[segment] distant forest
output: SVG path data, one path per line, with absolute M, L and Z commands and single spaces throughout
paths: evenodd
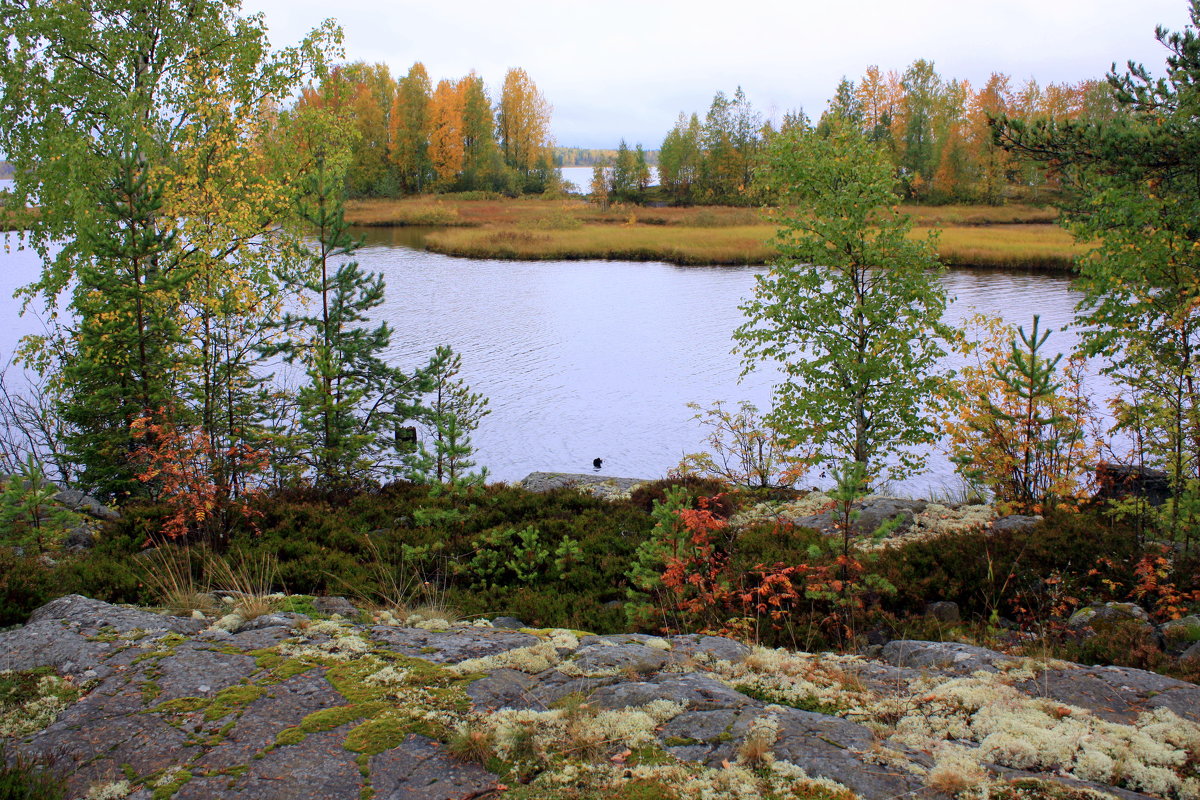
M 596 149 L 569 147 L 553 147 L 553 154 L 554 162 L 556 166 L 564 167 L 604 165 L 611 165 L 615 163 L 618 155 L 618 149 Z M 646 159 L 649 164 L 658 164 L 659 150 L 644 151 Z

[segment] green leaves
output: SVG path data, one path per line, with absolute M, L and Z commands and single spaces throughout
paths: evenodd
M 934 366 L 943 353 L 939 342 L 948 332 L 940 321 L 947 301 L 936 275 L 940 268 L 929 243 L 908 240 L 909 221 L 893 212 L 895 175 L 884 153 L 855 130 L 831 120 L 827 136 L 799 126 L 773 139 L 766 183 L 777 190 L 780 204 L 774 215 L 780 226 L 775 242 L 784 258 L 768 273 L 759 277 L 754 298 L 741 306 L 748 319 L 734 334 L 747 373 L 763 360 L 776 361 L 785 378 L 776 388 L 772 422 L 799 446 L 812 445 L 819 457 L 865 464 L 869 481 L 907 476 L 920 468 L 924 458 L 915 448 L 934 439 L 928 404 L 939 382 Z

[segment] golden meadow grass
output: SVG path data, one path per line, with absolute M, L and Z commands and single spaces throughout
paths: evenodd
M 759 209 L 728 207 L 649 208 L 615 205 L 605 208 L 577 199 L 549 200 L 538 198 L 464 198 L 451 195 L 390 200 L 358 200 L 347 204 L 347 220 L 353 224 L 381 226 L 419 225 L 441 228 L 426 235 L 426 245 L 431 251 L 463 257 L 531 260 L 617 259 L 662 261 L 683 265 L 760 265 L 770 263 L 778 254 L 768 243 L 776 230 Z M 1068 271 L 1080 249 L 1067 233 L 1051 223 L 1058 217 L 1055 209 L 1019 205 L 995 207 L 954 205 L 950 206 L 902 206 L 899 211 L 913 216 L 919 226 L 912 235 L 921 236 L 933 226 L 940 230 L 939 255 L 949 265 Z
M 775 229 L 768 225 L 692 228 L 681 226 L 613 226 L 587 225 L 572 229 L 556 230 L 503 226 L 435 231 L 426 236 L 426 247 L 436 252 L 465 257 L 530 260 L 614 259 L 624 260 L 652 260 L 684 265 L 760 265 L 770 263 L 778 253 L 768 243 Z M 1068 233 L 1052 225 L 1007 225 L 991 227 L 940 228 L 938 254 L 946 265 L 1070 271 L 1074 256 L 1081 251 Z M 925 235 L 930 228 L 914 229 L 913 238 Z

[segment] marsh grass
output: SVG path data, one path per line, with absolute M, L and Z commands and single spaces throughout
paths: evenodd
M 736 265 L 769 263 L 777 253 L 766 243 L 774 229 L 767 225 L 691 228 L 663 225 L 585 225 L 579 228 L 564 230 L 515 231 L 503 228 L 491 228 L 436 231 L 426 237 L 426 247 L 436 252 L 457 256 L 527 260 L 581 260 L 604 259 L 640 261 L 662 261 L 683 265 Z
M 423 226 L 439 228 L 426 237 L 425 246 L 434 252 L 463 257 L 516 260 L 581 260 L 604 259 L 666 262 L 679 265 L 762 265 L 772 263 L 778 252 L 768 243 L 776 231 L 766 212 L 753 208 L 718 206 L 672 207 L 655 208 L 617 204 L 604 207 L 576 199 L 468 197 L 450 195 L 350 201 L 347 206 L 347 221 L 365 226 Z M 913 235 L 922 236 L 933 227 L 940 231 L 939 255 L 947 265 L 1070 272 L 1075 257 L 1086 249 L 1075 244 L 1068 233 L 1055 226 L 1057 209 L 1024 205 L 988 206 L 905 206 L 898 210 L 913 217 L 918 226 Z
M 1016 204 L 998 206 L 976 205 L 925 205 L 906 204 L 899 206 L 899 211 L 912 217 L 918 225 L 970 226 L 1024 224 L 1053 224 L 1058 221 L 1059 213 L 1054 207 Z
M 1048 224 L 1011 224 L 1002 226 L 944 227 L 939 229 L 938 254 L 943 263 L 952 266 L 980 266 L 1058 271 L 1070 271 L 1076 257 L 1087 251 L 1087 246 L 1076 244 L 1068 232 L 1057 226 Z
M 777 251 L 768 243 L 776 230 L 768 224 L 695 227 L 668 225 L 584 225 L 568 229 L 519 229 L 496 227 L 435 231 L 426 236 L 426 246 L 434 252 L 463 257 L 521 260 L 580 260 L 603 259 L 666 262 L 681 265 L 765 265 L 777 258 Z M 1009 225 L 939 228 L 938 253 L 944 263 L 954 266 L 1027 269 L 1062 272 L 1072 270 L 1075 257 L 1086 249 L 1074 243 L 1069 233 L 1050 224 L 1013 224 Z M 924 237 L 931 228 L 915 228 L 912 238 Z

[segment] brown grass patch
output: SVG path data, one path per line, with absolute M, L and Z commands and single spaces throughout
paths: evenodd
M 1052 207 L 1013 204 L 997 206 L 977 205 L 945 205 L 937 206 L 906 204 L 899 207 L 900 212 L 911 216 L 918 225 L 969 226 L 1027 224 L 1052 224 L 1058 222 L 1059 211 Z
M 1087 246 L 1076 244 L 1071 234 L 1056 225 L 1046 224 L 1011 224 L 991 227 L 944 227 L 939 229 L 938 252 L 942 262 L 950 266 L 979 266 L 1057 271 L 1071 271 L 1077 256 L 1087 251 Z M 923 235 L 928 229 L 915 230 L 913 235 Z
M 449 195 L 385 200 L 358 200 L 347 203 L 347 222 L 371 226 L 427 226 L 443 228 L 428 235 L 425 246 L 432 251 L 456 256 L 520 260 L 565 260 L 606 259 L 665 262 L 682 265 L 762 265 L 771 263 L 778 254 L 768 242 L 776 230 L 760 209 L 720 206 L 650 208 L 615 204 L 606 208 L 578 199 L 511 198 L 478 198 Z M 1058 210 L 1025 205 L 987 206 L 908 206 L 898 209 L 912 216 L 919 226 L 912 235 L 923 236 L 931 227 L 940 230 L 939 254 L 946 265 L 1070 271 L 1075 257 L 1086 249 L 1075 245 L 1070 235 L 1053 224 Z

